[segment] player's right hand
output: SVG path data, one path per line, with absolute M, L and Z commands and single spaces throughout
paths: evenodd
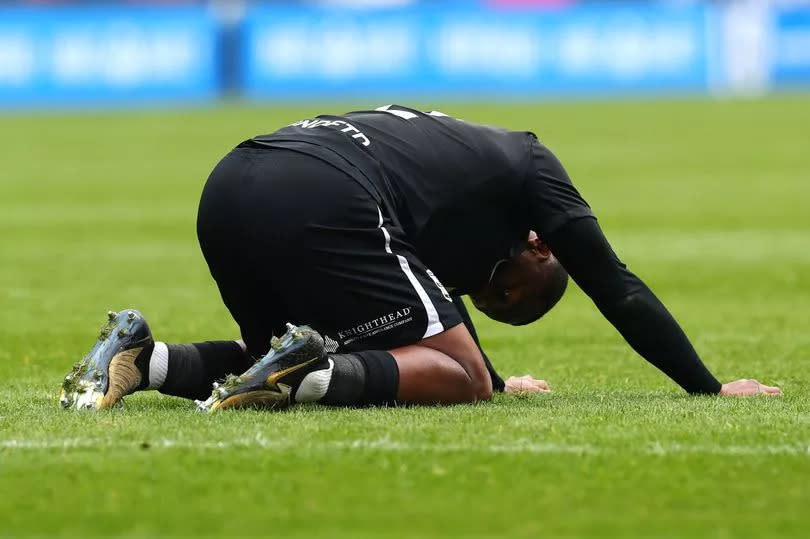
M 756 380 L 752 379 L 743 379 L 724 384 L 718 394 L 725 396 L 750 396 L 757 395 L 778 396 L 782 395 L 781 388 L 774 386 L 769 386 L 762 384 Z

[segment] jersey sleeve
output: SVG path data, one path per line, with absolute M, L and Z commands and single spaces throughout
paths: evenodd
M 609 320 L 634 350 L 687 391 L 694 394 L 714 394 L 720 391 L 721 385 L 705 366 L 675 319 L 647 286 L 620 261 L 608 243 L 595 219 L 579 219 L 560 227 L 547 237 L 546 241 L 552 251 L 573 279 L 594 302 L 603 315 Z
M 576 190 L 556 157 L 538 143 L 534 149 L 534 170 L 527 177 L 526 192 L 532 226 L 574 280 L 635 351 L 690 393 L 718 393 L 721 385 L 704 365 L 679 325 L 666 308 L 645 284 L 621 262 L 609 244 L 589 207 Z
M 574 186 L 559 160 L 551 151 L 535 139 L 531 144 L 531 158 L 524 188 L 524 194 L 529 206 L 530 219 L 535 231 L 542 238 L 548 236 L 567 222 L 585 217 L 594 217 L 591 209 Z

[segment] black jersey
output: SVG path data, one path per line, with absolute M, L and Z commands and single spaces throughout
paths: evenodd
M 524 248 L 530 228 L 544 234 L 567 217 L 588 215 L 591 211 L 574 189 L 564 171 L 552 154 L 539 143 L 533 133 L 469 123 L 438 112 L 425 113 L 405 107 L 390 105 L 374 110 L 360 111 L 338 116 L 326 115 L 297 122 L 274 133 L 253 138 L 253 144 L 292 149 L 318 157 L 349 174 L 363 184 L 392 218 L 398 221 L 422 260 L 456 294 L 472 291 L 487 283 L 497 263 Z M 538 178 L 538 168 L 543 168 L 543 161 L 550 177 Z M 537 182 L 553 182 L 556 186 L 538 186 Z

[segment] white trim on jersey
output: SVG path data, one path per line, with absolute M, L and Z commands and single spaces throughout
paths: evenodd
M 400 267 L 412 285 L 423 304 L 427 315 L 427 327 L 422 339 L 435 335 L 444 331 L 444 328 L 437 311 L 428 294 L 411 269 L 406 257 L 393 253 L 390 247 L 390 235 L 386 228 L 382 226 L 383 222 L 383 217 L 380 209 L 378 206 L 378 213 L 379 217 L 378 228 L 383 232 L 385 240 L 385 248 L 386 252 L 395 256 L 398 260 Z
M 390 109 L 391 105 L 385 105 L 374 110 L 387 112 L 394 115 L 408 120 L 413 119 L 418 117 L 418 115 L 414 113 L 407 111 L 395 109 Z

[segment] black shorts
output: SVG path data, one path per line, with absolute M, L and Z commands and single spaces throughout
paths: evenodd
M 461 323 L 461 317 L 442 285 L 417 257 L 402 230 L 396 226 L 364 188 L 345 173 L 316 158 L 286 149 L 238 147 L 221 160 L 207 180 L 199 206 L 197 229 L 200 246 L 225 304 L 238 324 L 250 352 L 256 356 L 268 350 L 271 336 L 283 334 L 286 322 L 309 325 L 324 335 L 332 351 L 386 350 L 420 341 Z

